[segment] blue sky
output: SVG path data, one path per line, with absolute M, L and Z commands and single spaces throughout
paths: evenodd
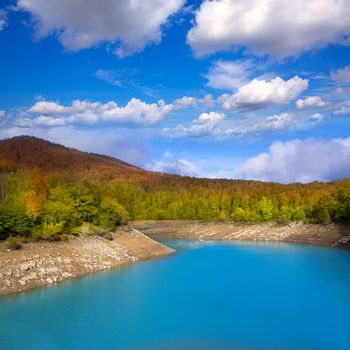
M 5 138 L 23 134 L 34 135 L 80 149 L 112 155 L 151 170 L 195 176 L 241 178 L 283 182 L 327 181 L 350 176 L 350 8 L 350 0 L 294 0 L 219 0 L 215 1 L 155 0 L 98 1 L 94 0 L 19 0 L 0 2 L 0 137 Z

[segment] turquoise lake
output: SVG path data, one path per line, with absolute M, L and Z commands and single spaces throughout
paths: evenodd
M 310 349 L 325 350 L 350 349 L 350 255 L 348 251 L 305 245 L 269 243 L 238 243 L 179 241 L 165 241 L 177 248 L 177 252 L 171 256 L 105 272 L 93 274 L 57 285 L 43 288 L 13 296 L 0 298 L 0 349 L 45 349 L 129 349 L 133 350 L 170 349 L 237 349 L 241 350 L 260 349 Z

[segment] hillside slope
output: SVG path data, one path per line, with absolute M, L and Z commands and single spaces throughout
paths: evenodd
M 309 223 L 350 223 L 350 182 L 346 180 L 332 183 L 282 184 L 242 180 L 227 180 L 183 177 L 178 175 L 161 174 L 143 170 L 113 158 L 73 150 L 46 141 L 28 137 L 18 137 L 8 140 L 0 141 L 0 171 L 2 162 L 13 164 L 19 169 L 39 167 L 45 170 L 23 171 L 13 172 L 5 166 L 6 171 L 0 172 L 0 239 L 20 235 L 59 238 L 63 235 L 73 233 L 80 225 L 89 224 L 110 228 L 130 220 L 211 220 L 251 223 L 272 222 L 288 223 L 294 221 Z
M 0 141 L 0 160 L 16 167 L 21 168 L 30 168 L 38 167 L 48 172 L 56 172 L 68 174 L 79 174 L 103 176 L 141 176 L 147 173 L 144 170 L 115 158 L 91 153 L 83 152 L 41 139 L 29 136 L 20 136 Z
M 297 187 L 299 189 L 305 188 L 317 190 L 321 188 L 327 187 L 327 184 L 317 182 L 306 184 L 290 184 L 290 185 L 249 180 L 197 178 L 172 174 L 163 174 L 145 170 L 115 158 L 103 155 L 85 152 L 50 142 L 46 140 L 30 136 L 19 136 L 8 139 L 0 140 L 0 171 L 2 163 L 20 169 L 32 169 L 37 167 L 43 170 L 47 173 L 54 173 L 64 175 L 73 175 L 79 178 L 95 178 L 104 179 L 123 178 L 136 180 L 141 182 L 148 188 L 156 189 L 162 187 L 185 190 L 191 190 L 199 188 L 217 191 L 224 189 L 233 188 L 240 191 L 251 193 L 255 191 L 283 191 L 288 189 Z

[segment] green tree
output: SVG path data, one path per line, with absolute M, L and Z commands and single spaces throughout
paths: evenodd
M 115 200 L 114 198 L 106 196 L 101 202 L 99 208 L 98 216 L 99 220 L 99 224 L 107 228 L 113 229 L 118 225 L 126 224 L 128 220 L 128 214 L 124 207 Z
M 263 220 L 267 221 L 272 220 L 273 216 L 273 210 L 274 208 L 272 200 L 264 196 L 265 197 L 262 197 L 258 204 L 259 210 Z

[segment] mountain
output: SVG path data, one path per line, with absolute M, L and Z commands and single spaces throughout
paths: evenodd
M 30 169 L 37 167 L 48 173 L 53 173 L 65 175 L 73 175 L 82 178 L 102 178 L 106 179 L 119 178 L 135 179 L 147 184 L 153 188 L 155 187 L 162 186 L 186 189 L 193 186 L 199 186 L 216 190 L 233 186 L 238 187 L 243 191 L 274 189 L 281 190 L 294 185 L 288 185 L 249 180 L 218 179 L 196 178 L 171 174 L 163 174 L 144 170 L 121 160 L 111 157 L 92 153 L 84 152 L 42 139 L 31 136 L 19 136 L 8 139 L 0 140 L 0 170 L 1 168 L 1 162 L 15 167 L 21 169 Z M 299 187 L 319 188 L 324 186 L 325 184 L 315 182 L 306 185 L 298 184 L 293 184 Z
M 145 176 L 148 172 L 135 166 L 115 158 L 92 153 L 83 152 L 31 136 L 21 136 L 3 140 L 0 140 L 0 160 L 10 165 L 20 168 L 30 168 L 38 167 L 47 172 L 60 173 L 74 175 L 78 175 L 83 174 L 87 176 L 110 177 L 118 176 L 129 177 L 134 177 Z
M 23 234 L 23 226 L 28 234 L 36 233 L 32 229 L 36 224 L 41 231 L 45 226 L 46 220 L 50 219 L 52 224 L 64 227 L 74 228 L 77 223 L 97 223 L 108 226 L 127 219 L 136 220 L 184 219 L 199 220 L 228 220 L 248 223 L 276 221 L 286 223 L 292 221 L 303 221 L 309 223 L 350 223 L 350 182 L 346 180 L 330 183 L 288 184 L 268 183 L 256 181 L 195 178 L 156 173 L 144 170 L 114 158 L 75 150 L 43 140 L 25 136 L 0 141 L 0 169 L 6 169 L 0 173 L 0 239 L 9 235 Z M 39 171 L 33 171 L 30 175 L 19 171 L 19 176 L 11 176 L 8 170 L 13 166 L 23 170 L 39 167 L 48 175 L 54 173 L 59 180 L 68 175 L 72 181 L 47 181 L 53 177 L 46 177 Z M 43 235 L 51 234 L 51 225 L 48 232 L 44 231 Z M 33 217 L 39 219 L 34 222 L 30 221 Z

